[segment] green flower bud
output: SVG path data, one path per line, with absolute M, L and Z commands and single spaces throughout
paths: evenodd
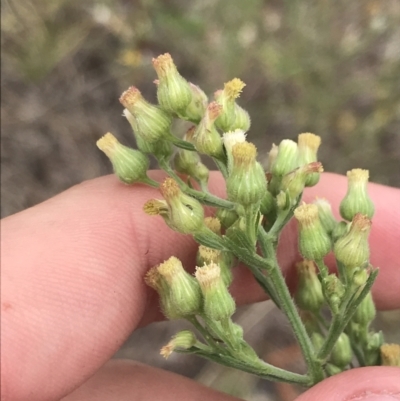
M 331 235 L 334 243 L 340 238 L 345 235 L 349 230 L 349 228 L 350 224 L 344 221 L 342 221 L 338 223 L 334 228 Z
M 383 344 L 384 339 L 383 338 L 383 333 L 380 331 L 376 333 L 369 333 L 368 335 L 367 344 L 364 355 L 365 355 L 365 362 L 367 366 L 379 365 L 380 353 L 380 349 Z
M 334 244 L 334 253 L 336 258 L 350 271 L 357 267 L 361 267 L 368 263 L 370 254 L 368 242 L 368 238 L 371 227 L 371 221 L 368 217 L 358 213 L 354 217 L 349 229 L 347 233 L 338 239 Z
M 216 263 L 211 263 L 202 267 L 197 267 L 195 275 L 200 285 L 204 301 L 204 312 L 208 319 L 219 321 L 231 318 L 235 310 L 235 303 L 223 281 L 221 274 L 220 268 Z
M 305 310 L 299 310 L 301 318 L 302 321 L 306 329 L 306 330 L 310 337 L 315 333 L 317 333 L 320 331 L 320 327 L 317 319 L 313 313 Z M 314 344 L 314 342 L 313 341 L 314 347 L 318 348 L 317 347 L 318 344 Z M 320 348 L 321 344 L 319 344 Z M 323 337 L 322 340 L 323 342 Z
M 400 367 L 400 345 L 398 344 L 383 344 L 380 348 L 381 361 L 383 366 L 389 366 Z
M 345 333 L 341 333 L 332 351 L 330 358 L 330 362 L 339 367 L 339 368 L 343 368 L 347 366 L 352 360 L 353 354 L 349 337 Z
M 314 332 L 311 336 L 311 340 L 316 351 L 317 351 L 323 346 L 324 342 L 324 337 L 318 332 Z
M 340 204 L 340 213 L 343 218 L 350 222 L 357 213 L 361 213 L 371 219 L 374 214 L 374 205 L 367 192 L 367 187 L 369 175 L 368 170 L 354 169 L 347 172 L 348 182 L 348 189 L 345 197 Z
M 204 227 L 204 210 L 201 204 L 195 199 L 183 193 L 176 182 L 172 178 L 168 178 L 160 185 L 160 191 L 164 197 L 165 201 L 151 199 L 145 203 L 144 208 L 145 213 L 149 215 L 161 215 L 164 219 L 167 225 L 174 230 L 183 234 L 195 234 L 202 231 Z
M 137 182 L 149 182 L 150 180 L 147 176 L 147 171 L 149 167 L 149 159 L 141 152 L 122 145 L 111 133 L 108 133 L 97 141 L 98 148 L 104 152 L 110 160 L 113 166 L 114 172 L 121 181 L 127 184 L 131 184 Z
M 191 121 L 197 124 L 200 122 L 207 108 L 208 103 L 208 99 L 205 93 L 201 89 L 201 88 L 196 85 L 189 83 L 192 96 L 191 101 L 183 113 L 180 113 L 179 117 L 186 120 Z
M 299 309 L 311 311 L 317 313 L 321 308 L 325 301 L 323 296 L 321 284 L 317 276 L 315 266 L 313 262 L 309 260 L 304 260 L 296 264 L 296 266 L 298 277 L 298 283 L 295 295 L 295 299 Z
M 217 117 L 216 126 L 224 132 L 231 131 L 241 127 L 235 125 L 236 119 L 236 112 L 240 109 L 236 109 L 235 104 L 235 99 L 239 97 L 242 90 L 245 85 L 240 79 L 234 77 L 234 79 L 224 84 L 224 90 L 215 92 L 214 96 L 216 101 L 222 106 L 222 112 L 218 118 Z M 245 117 L 242 115 L 239 117 L 241 121 L 238 125 L 243 125 L 243 121 L 242 121 Z
M 256 147 L 252 143 L 246 142 L 235 144 L 232 149 L 232 153 L 233 163 L 231 172 L 226 182 L 227 188 L 228 199 L 238 203 L 244 206 L 254 204 L 261 201 L 265 194 L 267 185 L 265 174 L 261 165 L 256 161 L 257 151 Z
M 169 343 L 161 348 L 160 353 L 166 360 L 176 349 L 181 349 L 185 350 L 190 348 L 194 346 L 199 343 L 194 333 L 188 330 L 184 330 L 179 332 L 173 337 Z
M 284 139 L 286 140 L 282 140 L 278 147 L 278 152 L 274 161 L 271 167 L 272 174 L 276 176 L 281 177 L 288 173 L 292 171 L 297 167 L 298 147 L 297 143 L 291 140 Z
M 180 75 L 176 67 L 170 54 L 166 53 L 164 54 L 152 59 L 152 62 L 159 79 L 157 83 L 157 95 L 158 101 L 161 107 L 168 112 L 175 114 L 183 113 L 191 101 L 192 93 L 189 82 Z
M 241 107 L 236 103 L 235 104 L 235 112 L 236 118 L 232 128 L 233 130 L 240 129 L 246 132 L 250 129 L 251 123 L 251 119 L 248 112 Z
M 319 147 L 321 143 L 321 138 L 315 134 L 309 133 L 303 133 L 298 136 L 298 165 L 301 166 L 307 164 L 312 163 L 317 161 L 317 152 Z M 317 171 L 315 173 L 308 175 L 306 179 L 305 186 L 310 187 L 315 185 L 319 182 L 320 175 Z
M 331 235 L 334 229 L 337 225 L 338 223 L 334 216 L 333 215 L 330 203 L 325 199 L 321 198 L 317 198 L 313 203 L 318 207 L 318 212 L 321 223 L 328 235 Z
M 376 316 L 376 310 L 375 305 L 373 301 L 370 291 L 360 304 L 357 309 L 352 318 L 352 321 L 358 323 L 363 326 L 368 326 Z
M 338 313 L 341 302 L 345 291 L 344 287 L 342 283 L 336 275 L 332 274 L 323 279 L 323 291 L 326 299 L 331 309 L 334 314 Z
M 297 201 L 297 199 L 303 191 L 308 177 L 314 174 L 323 172 L 323 168 L 321 162 L 315 162 L 299 167 L 283 176 L 281 183 L 281 190 L 286 191 L 289 195 L 292 204 Z
M 163 139 L 153 142 L 149 142 L 140 135 L 138 125 L 134 116 L 126 109 L 124 109 L 123 114 L 127 119 L 131 126 L 135 137 L 138 149 L 142 152 L 146 154 L 151 154 L 158 158 L 169 159 L 173 152 L 173 148 L 171 142 Z
M 276 206 L 276 203 L 275 199 L 272 194 L 268 191 L 266 191 L 261 201 L 260 207 L 260 211 L 263 215 L 267 215 L 275 210 Z
M 207 167 L 201 162 L 201 158 L 197 152 L 190 151 L 182 149 L 179 149 L 174 158 L 174 164 L 175 170 L 181 173 L 188 175 L 193 178 L 200 183 L 207 184 L 209 177 L 209 171 Z M 195 127 L 189 130 L 189 134 L 185 134 L 184 140 L 191 142 L 190 134 L 193 132 Z
M 226 229 L 233 225 L 238 218 L 238 214 L 233 210 L 229 210 L 220 208 L 219 210 L 218 208 L 216 215 L 220 221 L 223 227 Z
M 216 119 L 222 110 L 222 106 L 215 102 L 211 102 L 208 106 L 204 116 L 197 127 L 192 138 L 192 142 L 198 152 L 221 160 L 225 157 L 222 143 L 222 139 L 216 129 L 214 123 Z
M 328 372 L 329 376 L 333 376 L 334 375 L 342 372 L 343 370 L 340 368 L 330 363 L 327 363 L 326 366 L 326 371 Z
M 272 172 L 272 167 L 276 161 L 279 149 L 275 144 L 272 144 L 271 150 L 268 152 L 267 165 L 267 170 L 268 172 Z
M 136 127 L 135 134 L 143 140 L 151 143 L 156 142 L 162 139 L 167 139 L 170 135 L 170 128 L 172 121 L 172 117 L 158 107 L 147 102 L 143 97 L 138 89 L 134 87 L 131 87 L 123 93 L 120 98 L 121 104 L 134 116 Z
M 157 291 L 160 297 L 160 305 L 164 316 L 170 320 L 176 319 L 180 319 L 182 317 L 178 310 L 176 309 L 174 304 L 171 299 L 171 295 L 170 288 L 167 282 L 158 271 L 158 266 L 154 266 L 147 272 L 145 276 L 145 280 L 146 284 L 152 288 Z
M 197 266 L 202 266 L 206 264 L 214 263 L 219 265 L 221 273 L 221 276 L 225 285 L 228 287 L 232 282 L 233 278 L 232 269 L 233 259 L 233 255 L 229 252 L 217 250 L 200 245 L 197 254 L 196 262 Z
M 158 272 L 166 281 L 169 287 L 171 304 L 175 309 L 176 311 L 181 317 L 190 316 L 197 314 L 201 311 L 202 303 L 201 291 L 197 282 L 190 274 L 185 271 L 180 260 L 175 257 L 171 257 L 157 267 Z
M 233 166 L 233 162 L 232 149 L 235 144 L 240 143 L 246 142 L 246 136 L 245 131 L 237 129 L 239 130 L 231 131 L 227 132 L 223 134 L 223 141 L 227 157 L 227 161 L 228 171 L 230 173 L 232 169 Z
M 298 222 L 299 236 L 299 249 L 301 254 L 305 259 L 314 260 L 322 260 L 329 252 L 331 248 L 331 240 L 320 223 L 317 206 L 313 204 L 303 204 L 295 209 L 294 215 Z

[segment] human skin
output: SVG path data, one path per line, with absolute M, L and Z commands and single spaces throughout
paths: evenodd
M 141 207 L 150 198 L 161 198 L 157 190 L 142 185 L 124 186 L 113 175 L 80 184 L 43 203 L 2 220 L 1 225 L 2 272 L 1 293 L 1 401 L 65 400 L 163 400 L 190 399 L 229 400 L 234 398 L 214 391 L 186 378 L 130 361 L 108 361 L 135 329 L 161 319 L 157 294 L 144 284 L 143 277 L 148 269 L 175 254 L 189 270 L 194 268 L 196 246 L 191 237 L 172 232 L 158 216 L 151 217 L 144 214 Z M 376 206 L 370 238 L 372 264 L 381 268 L 372 292 L 378 309 L 400 308 L 400 254 L 397 247 L 400 242 L 400 190 L 370 183 L 369 192 Z M 328 400 L 374 399 L 361 397 L 376 394 L 383 399 L 400 399 L 400 368 L 373 367 L 352 370 L 330 378 L 304 393 L 298 400 Z M 346 191 L 346 177 L 324 173 L 318 185 L 306 191 L 304 199 L 310 202 L 316 195 L 328 198 L 336 211 Z M 245 268 L 238 268 L 231 290 L 238 305 L 263 300 L 264 295 Z M 289 281 L 293 281 L 292 265 L 298 259 L 295 226 L 291 224 L 282 235 L 279 256 L 280 263 Z M 212 174 L 209 187 L 213 193 L 223 196 L 223 183 L 219 174 Z M 161 181 L 164 176 L 162 172 L 151 172 L 152 178 Z

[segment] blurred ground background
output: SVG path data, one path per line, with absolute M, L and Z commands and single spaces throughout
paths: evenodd
M 2 0 L 1 27 L 2 63 L 1 140 L 1 216 L 6 216 L 33 205 L 79 182 L 111 172 L 110 164 L 96 148 L 95 142 L 104 132 L 111 131 L 125 144 L 134 144 L 130 127 L 121 116 L 122 108 L 118 101 L 119 94 L 130 85 L 136 85 L 148 99 L 155 100 L 154 73 L 150 60 L 163 52 L 170 52 L 183 75 L 211 94 L 231 78 L 238 77 L 247 83 L 239 103 L 251 113 L 253 123 L 248 138 L 258 146 L 261 156 L 275 143 L 284 138 L 294 139 L 301 132 L 315 132 L 324 139 L 319 157 L 327 170 L 343 173 L 354 166 L 369 169 L 372 181 L 400 187 L 400 2 L 396 0 L 285 0 L 191 0 L 82 1 L 74 0 L 27 0 L 23 2 Z M 256 381 L 254 377 L 192 359 L 177 357 L 164 362 L 155 350 L 158 345 L 162 346 L 177 329 L 169 324 L 161 323 L 135 333 L 118 355 L 128 356 L 192 376 L 205 383 L 250 400 L 292 400 L 298 390 Z M 239 311 L 238 318 L 247 329 L 248 337 L 260 353 L 285 364 L 296 359 L 296 349 L 290 346 L 292 340 L 281 317 L 267 303 Z M 380 316 L 382 325 L 390 325 L 393 315 Z

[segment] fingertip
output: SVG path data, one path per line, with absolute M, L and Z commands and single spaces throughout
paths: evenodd
M 319 383 L 298 397 L 295 401 L 355 401 L 398 400 L 400 399 L 400 368 L 392 367 L 366 367 L 364 368 L 352 369 L 331 377 Z

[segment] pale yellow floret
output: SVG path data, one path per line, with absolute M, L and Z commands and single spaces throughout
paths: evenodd
M 161 193 L 167 200 L 176 197 L 180 195 L 181 191 L 177 182 L 173 179 L 169 177 L 164 180 L 160 187 L 160 191 Z
M 114 135 L 110 133 L 106 133 L 104 136 L 99 139 L 96 143 L 97 147 L 102 151 L 109 157 L 111 157 L 114 152 L 115 148 L 119 143 L 117 139 Z
M 318 209 L 317 205 L 313 204 L 309 204 L 303 203 L 303 204 L 297 207 L 294 211 L 294 215 L 295 217 L 302 226 L 308 226 L 314 224 L 318 219 Z
M 206 217 L 204 220 L 204 222 L 207 228 L 208 228 L 213 232 L 217 234 L 220 234 L 221 230 L 221 224 L 220 220 L 216 217 Z
M 254 162 L 256 158 L 257 154 L 257 149 L 256 147 L 253 143 L 247 142 L 236 143 L 232 148 L 232 156 L 235 162 L 235 164 L 248 164 Z
M 169 282 L 171 282 L 174 278 L 175 277 L 183 272 L 183 267 L 181 261 L 177 258 L 173 256 L 167 260 L 162 263 L 158 266 L 158 272 Z
M 141 92 L 137 88 L 132 86 L 130 88 L 123 92 L 119 100 L 122 105 L 127 108 L 130 106 L 134 105 L 137 101 L 143 99 Z
M 312 133 L 300 133 L 298 137 L 298 144 L 299 148 L 308 148 L 312 150 L 312 151 L 316 153 L 321 144 L 321 137 Z
M 398 344 L 383 344 L 380 348 L 380 352 L 383 366 L 393 366 L 400 367 L 400 345 Z
M 199 254 L 199 255 L 205 262 L 206 263 L 217 262 L 221 256 L 221 251 L 219 250 L 214 249 L 201 245 L 200 245 L 198 250 Z
M 238 98 L 243 89 L 246 84 L 238 78 L 235 78 L 230 81 L 224 84 L 224 91 L 229 99 L 233 100 L 234 99 Z
M 353 169 L 349 171 L 347 171 L 347 176 L 350 184 L 351 183 L 365 183 L 368 181 L 369 177 L 369 170 L 359 169 Z
M 152 199 L 151 199 L 147 201 L 143 207 L 144 212 L 148 215 L 159 215 L 168 210 L 168 206 L 166 202 L 162 200 Z
M 171 70 L 175 71 L 176 67 L 170 54 L 168 53 L 164 53 L 166 54 L 161 55 L 156 58 L 153 58 L 152 61 L 154 67 L 159 77 L 165 77 Z
M 203 290 L 213 287 L 221 279 L 220 274 L 221 274 L 219 265 L 215 263 L 211 262 L 212 263 L 206 264 L 202 267 L 197 267 L 196 270 L 195 275 L 199 283 Z

